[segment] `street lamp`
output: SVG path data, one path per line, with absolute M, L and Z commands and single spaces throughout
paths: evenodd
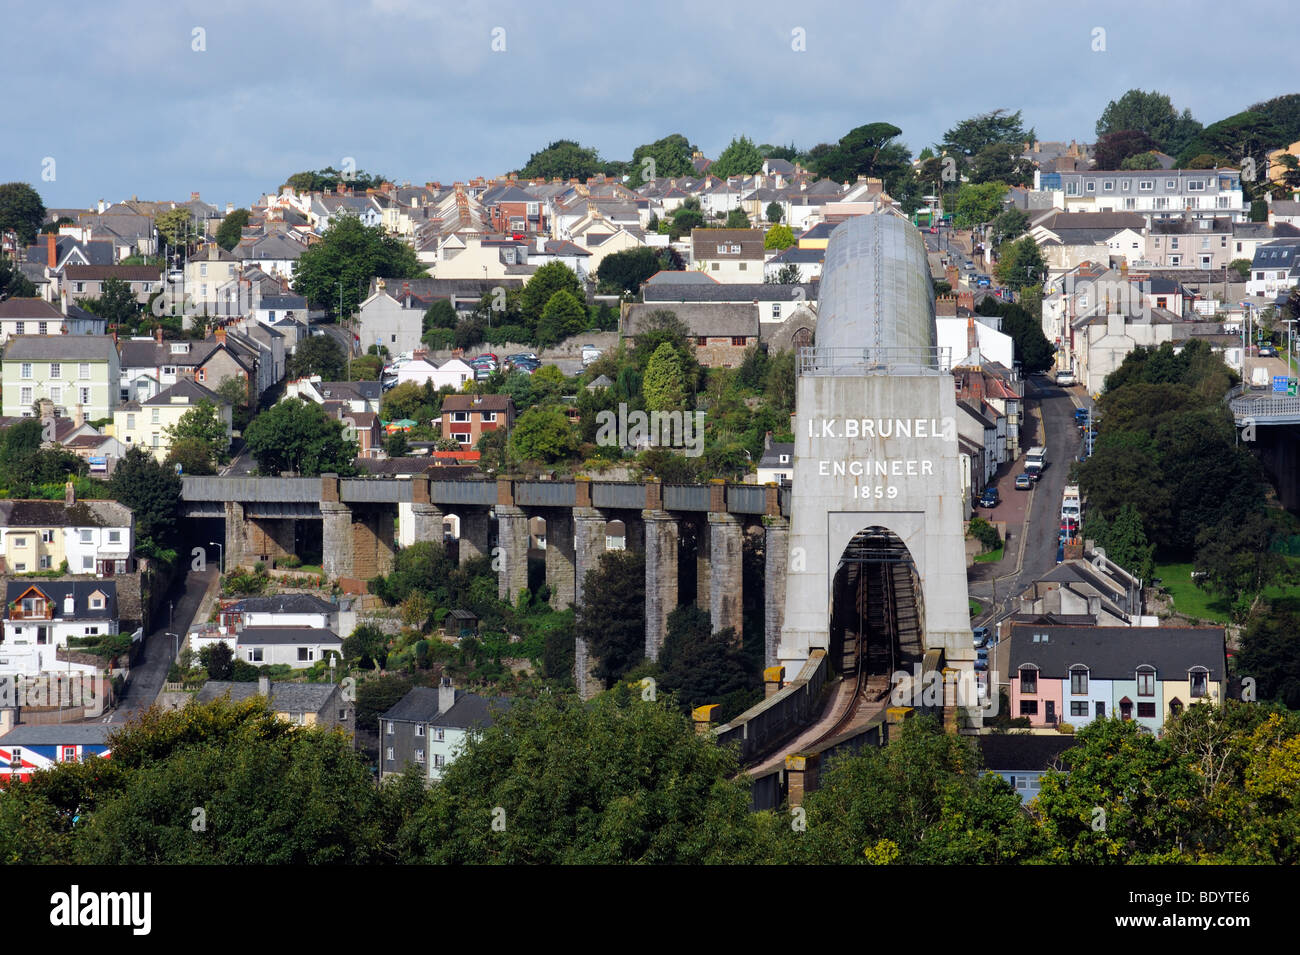
M 222 544 L 215 542 L 209 542 L 209 546 L 216 546 L 219 550 L 219 569 L 222 574 L 224 574 L 224 549 Z

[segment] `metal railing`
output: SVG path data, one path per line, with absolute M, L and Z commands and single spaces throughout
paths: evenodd
M 800 349 L 798 356 L 798 372 L 800 376 L 836 376 L 849 377 L 869 375 L 918 376 L 940 375 L 950 363 L 950 348 L 938 346 L 889 346 L 871 347 L 813 346 Z

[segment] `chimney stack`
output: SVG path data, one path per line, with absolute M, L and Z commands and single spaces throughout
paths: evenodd
M 85 415 L 83 405 L 79 403 L 75 405 L 73 420 L 75 427 L 80 428 L 85 424 Z
M 61 305 L 60 305 L 62 314 L 66 317 L 68 310 L 68 292 L 65 284 L 61 291 Z
M 444 676 L 441 679 L 438 691 L 438 710 L 439 714 L 446 713 L 455 704 L 455 690 L 451 682 L 450 678 Z
M 269 676 L 259 676 L 258 681 L 258 694 L 265 697 L 269 700 L 271 696 L 271 681 Z
M 68 593 L 64 599 L 63 614 L 65 618 L 71 618 L 75 617 L 75 598 L 72 593 Z
M 57 252 L 56 237 L 54 233 L 46 233 L 47 259 L 47 265 L 51 268 L 57 267 Z
M 76 493 L 74 484 L 70 478 L 65 485 L 65 504 L 70 506 L 76 503 Z M 80 405 L 77 405 L 78 411 L 80 413 Z
M 226 331 L 224 327 L 220 327 L 215 330 L 215 339 L 219 344 L 224 345 L 226 341 Z
M 155 330 L 155 340 L 157 344 L 162 344 L 163 340 L 163 330 L 160 324 Z

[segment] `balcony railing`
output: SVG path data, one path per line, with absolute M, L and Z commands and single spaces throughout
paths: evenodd
M 24 611 L 21 606 L 10 606 L 8 609 L 8 619 L 13 620 L 52 620 L 54 616 L 54 610 L 53 606 L 48 604 L 43 608 L 38 610 Z
M 950 363 L 950 349 L 942 347 L 913 346 L 849 347 L 814 346 L 799 349 L 798 370 L 800 376 L 839 376 L 848 377 L 881 374 L 900 376 L 922 376 L 939 375 Z

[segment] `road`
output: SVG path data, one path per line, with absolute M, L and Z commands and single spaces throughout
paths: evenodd
M 164 684 L 169 667 L 174 658 L 175 641 L 168 631 L 184 636 L 193 621 L 204 593 L 217 575 L 217 567 L 209 567 L 203 572 L 189 572 L 182 584 L 173 587 L 166 599 L 175 601 L 171 626 L 165 625 L 146 636 L 143 655 L 137 661 L 121 696 L 108 721 L 114 724 L 124 723 L 154 703 Z
M 1036 400 L 1045 431 L 1048 464 L 1040 480 L 1031 492 L 1014 491 L 1014 478 L 1021 467 L 1005 467 L 996 480 L 1003 500 L 1013 495 L 1026 496 L 1027 522 L 1016 532 L 1023 535 L 1024 556 L 1020 572 L 1014 572 L 1016 553 L 1011 551 L 999 564 L 976 564 L 971 570 L 970 594 L 985 604 L 987 610 L 976 622 L 993 628 L 997 621 L 1018 609 L 1018 597 L 1036 579 L 1056 566 L 1059 528 L 1059 506 L 1072 463 L 1079 453 L 1081 443 L 1074 420 L 1075 408 L 1088 402 L 1081 389 L 1063 389 L 1049 383 L 1047 378 L 1029 378 L 1026 383 L 1026 399 Z M 1026 433 L 1021 442 L 1022 449 L 1042 443 L 1040 434 Z M 996 585 L 996 605 L 989 607 Z

